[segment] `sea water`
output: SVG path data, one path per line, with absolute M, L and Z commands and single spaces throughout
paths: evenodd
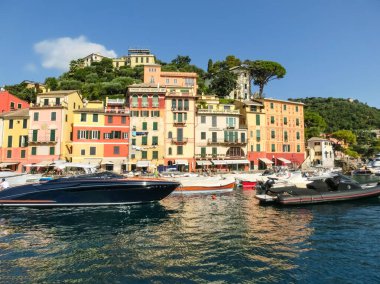
M 231 193 L 216 196 L 206 195 L 169 197 L 157 204 L 117 207 L 66 209 L 0 209 L 0 283 L 380 283 L 380 198 L 360 201 L 289 207 L 260 206 L 254 197 L 254 191 L 245 191 L 238 189 Z

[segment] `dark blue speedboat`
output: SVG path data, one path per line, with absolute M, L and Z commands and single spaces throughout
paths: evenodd
M 144 179 L 140 178 L 128 179 L 116 174 L 107 172 L 93 174 L 83 175 L 67 178 L 61 178 L 42 183 L 31 184 L 8 188 L 0 191 L 0 206 L 27 207 L 46 207 L 69 206 L 102 206 L 144 203 L 158 201 L 166 197 L 178 187 L 181 183 L 156 179 Z

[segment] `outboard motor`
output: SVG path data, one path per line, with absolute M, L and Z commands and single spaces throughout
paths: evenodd
M 267 178 L 269 179 L 265 182 L 259 181 L 256 187 L 256 190 L 257 194 L 267 194 L 270 189 L 275 183 L 276 178 Z

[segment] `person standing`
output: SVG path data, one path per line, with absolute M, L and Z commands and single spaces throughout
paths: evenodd
M 8 181 L 5 180 L 5 178 L 3 178 L 1 183 L 0 184 L 0 190 L 2 190 L 8 188 L 9 188 L 9 184 Z

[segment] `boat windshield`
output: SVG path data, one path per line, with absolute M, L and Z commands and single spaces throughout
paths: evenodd
M 50 182 L 61 181 L 73 180 L 82 179 L 120 179 L 124 178 L 122 175 L 107 171 L 103 171 L 105 172 L 101 172 L 89 174 L 79 175 L 67 177 L 63 177 L 58 179 L 53 180 Z

